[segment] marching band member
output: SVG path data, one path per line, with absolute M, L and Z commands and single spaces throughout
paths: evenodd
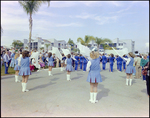
M 107 63 L 107 59 L 104 53 L 103 52 L 102 60 L 102 64 L 103 70 L 105 70 L 106 64 Z
M 80 66 L 81 71 L 82 69 L 83 57 L 81 53 L 79 59 Z
M 119 72 L 123 71 L 122 70 L 122 64 L 123 60 L 119 55 L 118 60 L 118 67 L 119 65 L 118 69 L 119 67 Z
M 14 66 L 15 74 L 15 82 L 19 82 L 21 81 L 17 78 L 20 76 L 18 76 L 20 68 L 20 66 L 18 64 L 18 59 L 20 55 L 18 54 L 20 53 L 16 53 L 14 58 L 15 60 L 15 68 Z
M 87 71 L 86 70 L 86 68 L 88 61 L 87 57 L 83 56 L 83 72 Z
M 11 55 L 11 59 L 10 66 L 11 68 L 14 67 L 15 61 L 14 56 L 15 58 L 15 51 L 12 51 Z
M 65 61 L 67 74 L 67 81 L 71 81 L 70 76 L 71 71 L 73 71 L 72 62 L 71 55 L 69 54 L 68 53 L 67 58 Z
M 88 100 L 92 103 L 95 103 L 99 101 L 97 99 L 96 101 L 97 93 L 97 87 L 99 82 L 102 82 L 102 79 L 100 73 L 101 69 L 100 71 L 100 63 L 99 59 L 100 61 L 99 53 L 97 52 L 92 51 L 90 54 L 90 58 L 91 56 L 92 60 L 88 61 L 87 65 L 86 70 L 89 71 L 88 77 L 87 78 L 87 82 L 90 82 L 90 100 Z
M 134 63 L 134 54 L 132 52 L 130 52 L 128 54 L 129 55 L 129 58 L 128 59 L 121 56 L 120 56 L 123 59 L 127 61 L 126 64 L 127 64 L 127 68 L 126 68 L 126 71 L 125 71 L 127 76 L 127 78 L 126 78 L 126 84 L 128 86 L 128 83 L 130 84 L 130 86 L 132 85 L 132 74 L 136 72 L 135 68 L 133 67 L 133 63 Z M 129 78 L 131 78 L 129 79 Z M 130 80 L 130 81 L 129 81 Z
M 78 64 L 79 60 L 78 62 L 79 58 L 76 53 L 76 56 L 73 58 L 77 59 L 75 61 L 75 70 L 78 70 Z
M 27 87 L 27 83 L 29 76 L 30 75 L 31 75 L 30 67 L 29 66 L 30 64 L 29 51 L 26 51 L 26 50 L 22 52 L 22 56 L 21 59 L 18 59 L 18 65 L 21 66 L 20 70 L 19 71 L 19 75 L 22 76 L 22 92 L 27 92 L 30 91 L 26 89 Z
M 65 63 L 66 58 L 64 54 L 62 54 L 61 67 L 61 71 L 65 70 L 64 69 Z
M 110 64 L 110 69 L 108 70 L 112 73 L 113 72 L 113 68 L 114 60 L 115 58 L 113 54 L 110 54 L 109 60 Z
M 49 72 L 48 70 L 49 76 L 54 76 L 51 74 L 52 68 L 54 65 L 53 60 L 54 62 L 54 58 L 52 57 L 52 53 L 50 51 L 48 54 L 48 62 Z

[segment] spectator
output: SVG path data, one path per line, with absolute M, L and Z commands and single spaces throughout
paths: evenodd
M 140 55 L 136 55 L 135 59 L 134 57 L 134 62 L 136 71 L 135 78 L 138 79 L 141 77 L 141 68 L 140 64 L 141 60 Z
M 143 58 L 141 60 L 140 65 L 142 68 L 142 72 L 144 69 L 144 65 L 145 67 L 148 61 L 149 63 L 149 58 L 148 60 L 146 55 L 143 55 Z M 143 75 L 143 81 L 146 82 L 146 77 L 147 76 Z
M 8 51 L 6 51 L 4 57 L 3 57 L 5 69 L 5 74 L 10 74 L 8 72 L 9 64 L 10 60 L 9 62 L 10 59 L 8 53 Z
M 147 91 L 148 97 L 149 95 L 149 72 L 150 68 L 149 61 L 144 68 L 145 69 L 147 70 L 146 81 Z

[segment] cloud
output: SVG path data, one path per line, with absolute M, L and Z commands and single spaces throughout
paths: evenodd
M 90 18 L 95 17 L 96 14 L 94 14 L 82 13 L 81 15 L 69 16 L 71 18 L 77 18 L 86 19 Z
M 111 16 L 101 16 L 94 14 L 82 13 L 81 15 L 69 16 L 71 18 L 75 18 L 86 19 L 90 19 L 95 20 L 98 25 L 102 25 L 113 21 L 116 21 L 118 17 L 117 15 Z
M 56 27 L 66 27 L 70 26 L 75 27 L 82 27 L 83 25 L 79 23 L 70 23 L 68 24 L 57 24 Z
M 120 7 L 124 5 L 120 2 L 116 1 L 109 1 L 108 4 L 111 4 L 117 7 Z

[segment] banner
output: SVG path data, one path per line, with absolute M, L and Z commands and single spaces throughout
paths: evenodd
M 30 58 L 35 58 L 35 62 L 34 66 L 37 68 L 39 68 L 38 58 L 39 54 L 39 52 L 32 52 L 32 54 Z
M 112 51 L 111 52 L 109 51 L 109 54 L 108 51 L 107 52 L 109 55 L 111 53 L 113 54 L 116 55 L 116 54 L 120 56 L 123 56 L 124 54 L 128 54 L 129 53 L 127 48 L 123 48 L 122 50 L 115 50 L 112 46 L 113 52 Z M 106 52 L 106 51 L 105 51 Z M 114 53 L 115 52 L 115 53 Z
M 55 57 L 57 57 L 61 60 L 62 60 L 62 56 L 59 50 L 57 49 L 59 48 L 53 47 L 52 48 L 52 52 L 51 50 L 52 54 L 55 53 Z
M 93 60 L 90 58 L 90 53 L 91 51 L 88 47 L 81 44 L 82 43 L 77 43 L 77 48 L 79 48 L 80 52 L 83 56 L 86 56 L 89 60 Z
M 66 55 L 71 54 L 69 50 L 67 49 L 61 49 L 65 56 L 68 56 Z

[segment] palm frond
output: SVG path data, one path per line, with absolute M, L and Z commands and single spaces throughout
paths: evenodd
M 79 42 L 83 45 L 85 45 L 85 42 L 80 36 L 77 40 L 77 42 Z

